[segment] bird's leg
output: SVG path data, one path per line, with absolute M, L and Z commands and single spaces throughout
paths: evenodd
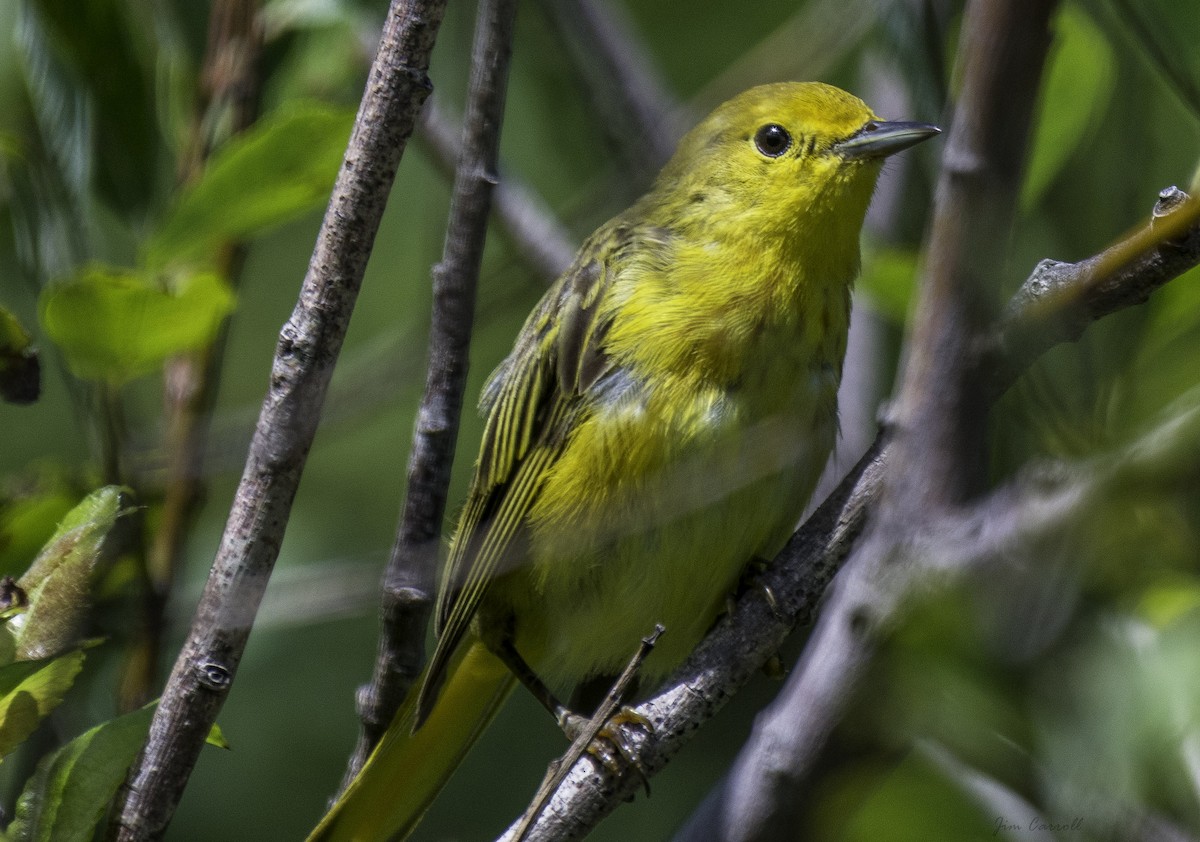
M 485 641 L 488 647 L 551 714 L 569 739 L 577 743 L 583 735 L 587 735 L 586 750 L 611 772 L 618 774 L 622 768 L 621 758 L 645 778 L 645 772 L 636 756 L 635 745 L 624 728 L 631 725 L 652 731 L 649 721 L 631 709 L 622 705 L 623 699 L 636 679 L 641 665 L 663 631 L 663 626 L 656 626 L 655 633 L 642 640 L 638 650 L 591 717 L 573 711 L 559 700 L 518 652 L 509 633 L 505 632 L 491 636 Z
M 561 702 L 557 698 L 515 648 L 511 636 L 506 633 L 486 641 L 488 647 L 506 666 L 529 691 L 550 713 L 569 738 L 574 736 L 568 731 L 569 724 L 579 719 L 586 722 L 586 718 L 574 712 Z
M 652 734 L 653 726 L 645 717 L 622 703 L 636 679 L 641 665 L 665 630 L 661 624 L 656 624 L 655 629 L 651 635 L 641 640 L 639 647 L 589 721 L 581 722 L 580 734 L 574 738 L 577 742 L 582 735 L 587 735 L 589 752 L 615 773 L 620 770 L 615 756 L 599 753 L 606 743 L 613 746 L 626 763 L 639 773 L 649 795 L 648 774 L 637 755 L 636 749 L 626 729 L 630 726 L 639 727 Z
M 621 768 L 615 755 L 607 749 L 606 742 L 640 775 L 649 796 L 648 774 L 636 754 L 636 748 L 623 729 L 631 725 L 653 732 L 652 724 L 644 717 L 621 703 L 635 680 L 641 665 L 665 629 L 659 623 L 652 634 L 642 640 L 638 649 L 590 719 L 574 712 L 559 704 L 562 714 L 551 710 L 572 743 L 565 755 L 551 764 L 545 779 L 519 826 L 514 839 L 521 842 L 547 802 L 583 753 L 589 753 L 614 774 L 620 774 Z M 534 675 L 508 640 L 507 647 L 528 673 Z

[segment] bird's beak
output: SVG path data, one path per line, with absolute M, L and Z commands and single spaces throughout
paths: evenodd
M 833 149 L 846 159 L 872 159 L 883 158 L 898 152 L 939 134 L 941 130 L 932 124 L 912 122 L 871 120 L 859 131 L 847 139 L 834 144 Z

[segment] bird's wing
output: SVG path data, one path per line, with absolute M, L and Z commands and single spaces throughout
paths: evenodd
M 585 245 L 575 263 L 548 292 L 526 322 L 511 354 L 498 368 L 485 387 L 481 401 L 486 423 L 475 473 L 448 558 L 434 619 L 438 640 L 422 689 L 417 718 L 418 725 L 432 706 L 447 663 L 467 629 L 493 579 L 518 560 L 520 536 L 548 469 L 559 457 L 578 418 L 587 411 L 586 392 L 610 367 L 602 343 L 608 324 L 601 306 L 605 291 L 610 286 L 622 253 L 622 229 L 602 229 Z

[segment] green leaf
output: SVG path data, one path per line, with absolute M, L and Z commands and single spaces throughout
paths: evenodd
M 157 369 L 168 357 L 205 346 L 212 340 L 222 321 L 234 309 L 235 297 L 228 284 L 217 274 L 203 271 L 179 276 L 173 292 L 165 290 L 134 271 L 91 265 L 72 278 L 45 288 L 40 299 L 40 318 L 46 334 L 62 349 L 75 376 L 117 385 Z
M 45 716 L 58 706 L 80 672 L 84 658 L 83 650 L 76 650 L 57 657 L 35 661 L 19 661 L 0 667 L 0 757 L 6 756 L 29 736 Z
M 76 644 L 90 603 L 89 590 L 93 570 L 100 557 L 103 542 L 123 511 L 121 488 L 109 486 L 92 493 L 66 515 L 55 534 L 17 584 L 25 591 L 29 603 L 25 612 L 8 620 L 8 626 L 15 636 L 17 660 L 30 660 L 48 657 Z
M 209 733 L 206 738 L 206 743 L 215 747 L 227 750 L 232 750 L 232 747 L 225 737 L 219 724 L 214 723 L 211 727 Z
M 918 256 L 915 250 L 884 248 L 872 252 L 864 262 L 864 271 L 856 287 L 868 296 L 874 309 L 893 322 L 903 324 L 907 317 L 914 288 L 918 263 Z
M 96 826 L 145 740 L 155 706 L 149 705 L 138 710 L 96 726 L 75 739 L 41 762 L 19 798 L 14 819 L 8 830 L 8 838 L 14 842 L 74 842 L 90 842 Z
M 1039 102 L 1031 157 L 1021 196 L 1021 207 L 1026 210 L 1034 208 L 1072 155 L 1098 127 L 1113 94 L 1116 62 L 1111 46 L 1100 29 L 1077 4 L 1065 4 L 1056 18 L 1056 36 Z
M 1150 584 L 1137 600 L 1137 614 L 1146 620 L 1154 627 L 1161 630 L 1183 617 L 1200 609 L 1200 581 L 1180 574 L 1167 576 Z
M 4 838 L 9 842 L 90 842 L 96 826 L 146 739 L 158 700 L 135 711 L 92 728 L 43 760 L 27 784 L 17 803 L 16 814 Z M 214 724 L 206 740 L 210 744 L 228 749 L 219 725 Z
M 35 402 L 40 394 L 40 366 L 38 356 L 32 345 L 32 338 L 15 316 L 4 307 L 0 307 L 0 398 L 9 402 L 23 404 Z
M 161 227 L 146 244 L 145 259 L 150 268 L 161 268 L 171 263 L 199 259 L 221 242 L 247 239 L 326 203 L 340 165 L 354 117 L 351 111 L 313 103 L 303 103 L 282 108 L 227 144 L 211 158 L 202 176 L 180 194 Z
M 824 808 L 829 825 L 821 836 L 854 842 L 883 839 L 898 841 L 947 842 L 969 839 L 988 839 L 995 835 L 996 817 L 988 814 L 974 801 L 967 786 L 951 780 L 928 759 L 913 751 L 879 778 L 874 777 L 875 770 L 858 766 L 858 781 L 843 773 L 842 777 L 866 792 L 855 793 L 861 799 L 856 808 L 836 816 L 828 806 Z M 844 796 L 832 800 L 845 811 L 848 799 Z

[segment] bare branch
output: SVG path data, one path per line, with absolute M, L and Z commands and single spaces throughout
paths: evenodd
M 427 74 L 429 57 L 444 10 L 444 0 L 393 0 L 350 141 L 294 312 L 281 332 L 268 389 L 245 468 L 211 572 L 188 637 L 180 653 L 152 723 L 148 741 L 121 794 L 114 835 L 121 840 L 158 839 L 165 832 L 213 721 L 228 694 L 279 548 L 322 405 L 399 161 L 430 86 Z
M 1004 392 L 1032 361 L 1060 342 L 1075 341 L 1090 323 L 1112 312 L 1145 301 L 1152 292 L 1200 261 L 1200 200 L 1173 187 L 1163 190 L 1149 224 L 1102 253 L 1075 264 L 1046 260 L 1039 264 L 1014 297 L 995 331 L 979 346 L 979 370 L 992 372 L 989 388 L 994 397 Z
M 493 211 L 505 235 L 512 243 L 521 259 L 548 284 L 558 277 L 573 260 L 577 244 L 541 199 L 528 185 L 508 174 L 504 174 L 494 188 L 492 202 Z M 424 109 L 419 126 L 419 137 L 426 140 L 440 169 L 452 176 L 461 153 L 456 129 L 435 98 Z
M 924 275 L 919 292 L 897 405 L 898 422 L 906 431 L 898 438 L 892 513 L 900 524 L 932 505 L 953 505 L 981 491 L 985 475 L 986 398 L 968 363 L 975 338 L 991 323 L 1004 260 L 1041 70 L 1049 43 L 1049 19 L 1056 0 L 1041 0 L 1018 9 L 1013 3 L 979 0 L 968 5 L 960 53 L 964 82 L 943 157 Z
M 446 501 L 466 383 L 476 291 L 497 173 L 498 152 L 517 0 L 486 0 L 480 3 L 473 50 L 471 80 L 443 258 L 433 269 L 433 306 L 427 379 L 410 452 L 405 506 L 383 582 L 380 641 L 372 681 L 358 693 L 362 732 L 341 787 L 350 784 L 393 718 L 424 661 L 425 630 L 431 608 Z

